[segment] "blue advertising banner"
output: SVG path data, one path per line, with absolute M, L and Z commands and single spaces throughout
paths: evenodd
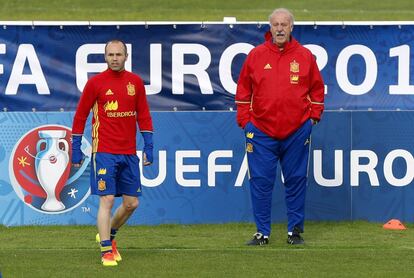
M 184 24 L 173 23 L 169 24 L 93 25 L 4 25 L 0 32 L 0 109 L 7 111 L 74 111 L 81 92 L 88 78 L 106 68 L 103 55 L 105 41 L 116 38 L 125 40 L 130 55 L 125 68 L 141 75 L 145 83 L 149 102 L 153 111 L 210 110 L 231 110 L 235 108 L 234 99 L 239 71 L 246 56 L 253 47 L 261 43 L 268 28 L 268 24 Z M 326 84 L 326 110 L 414 110 L 414 67 L 412 51 L 414 44 L 414 24 L 388 25 L 372 24 L 348 25 L 340 23 L 335 25 L 297 24 L 292 35 L 314 53 Z
M 414 171 L 414 148 L 412 141 L 414 130 L 408 123 L 414 122 L 414 112 L 408 111 L 381 112 L 355 111 L 328 112 L 324 114 L 323 120 L 313 128 L 306 208 L 306 220 L 356 220 L 360 219 L 384 222 L 394 217 L 409 222 L 414 221 Z M 235 112 L 206 112 L 153 112 L 154 127 L 155 159 L 153 166 L 142 168 L 143 193 L 139 208 L 129 221 L 129 224 L 192 223 L 216 223 L 252 221 L 243 132 L 235 125 Z M 0 225 L 41 225 L 96 224 L 98 199 L 89 193 L 89 167 L 74 169 L 70 167 L 70 138 L 73 112 L 2 112 L 0 118 Z M 286 222 L 286 214 L 283 185 L 279 173 L 274 192 L 272 218 L 274 222 Z M 86 154 L 90 154 L 90 125 L 87 125 L 82 149 Z M 142 146 L 142 140 L 138 134 L 139 150 Z M 90 162 L 86 158 L 85 167 Z

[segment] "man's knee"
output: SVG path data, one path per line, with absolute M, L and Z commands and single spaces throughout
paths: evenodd
M 139 203 L 138 198 L 134 198 L 136 199 L 127 200 L 129 201 L 124 202 L 124 206 L 127 211 L 132 212 L 138 207 Z
M 107 209 L 112 209 L 112 208 L 114 204 L 115 197 L 112 195 L 105 195 L 100 197 L 100 206 Z

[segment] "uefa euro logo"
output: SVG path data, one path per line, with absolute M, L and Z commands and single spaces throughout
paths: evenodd
M 91 144 L 84 138 L 82 138 L 82 151 L 86 156 L 82 167 L 78 169 L 71 169 L 71 151 L 70 149 L 71 131 L 68 127 L 57 125 L 44 125 L 31 130 L 24 134 L 16 144 L 11 154 L 9 164 L 10 181 L 18 197 L 27 205 L 33 209 L 43 213 L 54 214 L 64 213 L 73 209 L 80 205 L 90 194 L 90 190 L 89 183 L 83 184 L 79 183 L 79 178 L 84 172 L 90 161 Z

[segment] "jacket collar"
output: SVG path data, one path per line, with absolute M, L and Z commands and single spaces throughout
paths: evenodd
M 266 41 L 265 42 L 266 47 L 267 47 L 273 51 L 277 52 L 278 53 L 287 52 L 291 50 L 289 49 L 295 48 L 299 43 L 294 39 L 292 35 L 290 37 L 290 41 L 286 42 L 282 51 L 279 48 L 273 41 L 272 35 L 270 31 L 267 31 L 264 36 Z

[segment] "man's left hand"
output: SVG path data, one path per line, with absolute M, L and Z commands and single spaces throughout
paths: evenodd
M 143 158 L 143 165 L 146 166 L 147 166 L 153 163 L 153 144 L 152 135 L 154 135 L 150 132 L 143 132 L 141 133 L 144 139 Z

